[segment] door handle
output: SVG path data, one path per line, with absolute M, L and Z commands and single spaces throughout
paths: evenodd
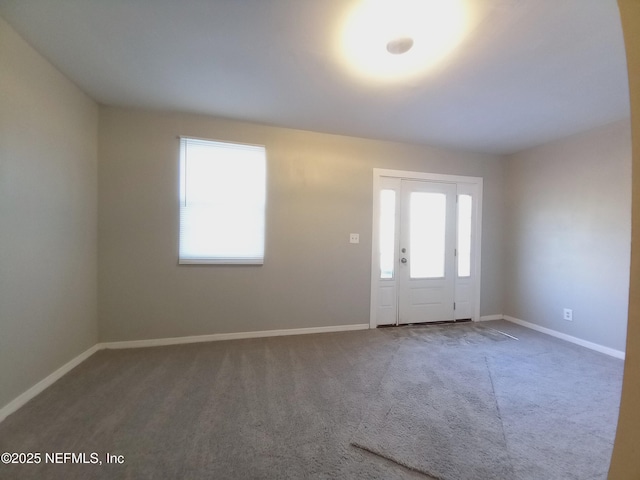
M 403 257 L 400 261 L 401 261 L 401 263 L 405 264 L 407 263 L 407 259 Z

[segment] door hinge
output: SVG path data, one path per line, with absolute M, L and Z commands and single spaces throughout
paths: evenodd
M 456 308 L 456 304 L 454 301 L 453 306 L 454 311 Z

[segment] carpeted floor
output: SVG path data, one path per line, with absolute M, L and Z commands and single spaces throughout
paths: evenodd
M 456 348 L 436 349 L 428 345 L 401 345 L 396 353 L 376 395 L 367 401 L 370 406 L 352 440 L 352 444 L 414 470 L 442 480 L 513 480 L 515 476 L 507 445 L 490 373 L 484 356 L 459 355 Z
M 615 433 L 623 362 L 503 321 L 480 324 L 391 328 L 368 331 L 244 340 L 141 349 L 100 351 L 0 424 L 0 452 L 41 452 L 41 464 L 0 465 L 0 479 L 85 479 L 98 478 L 163 479 L 190 478 L 261 479 L 282 478 L 429 479 L 417 470 L 425 467 L 424 452 L 430 441 L 454 467 L 479 472 L 491 479 L 491 468 L 516 480 L 605 479 Z M 387 431 L 402 442 L 380 442 L 382 450 L 375 453 L 352 445 L 374 440 Z M 85 454 L 87 463 L 97 458 L 103 464 L 79 464 L 63 457 L 45 458 L 54 452 Z M 106 454 L 121 455 L 124 463 L 106 463 Z M 450 425 L 461 425 L 467 436 L 456 436 Z M 431 472 L 444 478 L 453 473 L 445 469 Z M 403 436 L 402 421 L 413 433 Z M 498 332 L 514 335 L 517 341 Z

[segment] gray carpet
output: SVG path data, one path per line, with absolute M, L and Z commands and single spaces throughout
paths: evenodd
M 622 376 L 621 361 L 505 323 L 416 327 L 398 350 L 375 396 L 369 400 L 371 407 L 352 439 L 353 445 L 409 468 L 442 480 L 536 480 L 585 480 L 606 479 L 614 438 Z M 429 335 L 421 335 L 421 328 L 428 328 Z
M 400 346 L 383 380 L 377 396 L 369 402 L 371 407 L 352 439 L 352 444 L 412 469 L 443 480 L 511 480 L 515 478 L 493 389 L 491 377 L 484 356 L 461 356 L 447 350 L 443 351 L 427 346 Z
M 167 347 L 99 352 L 0 424 L 0 452 L 68 452 L 124 455 L 124 465 L 49 464 L 29 465 L 0 465 L 1 479 L 159 479 L 190 478 L 260 479 L 283 478 L 425 479 L 430 477 L 399 464 L 351 445 L 367 419 L 375 419 L 379 405 L 397 397 L 396 413 L 405 405 L 413 405 L 412 415 L 427 428 L 424 412 L 444 406 L 420 401 L 424 384 L 442 378 L 452 391 L 439 394 L 440 399 L 464 397 L 468 407 L 445 412 L 454 424 L 461 413 L 495 445 L 500 445 L 487 388 L 487 377 L 478 359 L 484 358 L 495 389 L 493 404 L 498 411 L 515 480 L 605 479 L 616 423 L 622 373 L 622 362 L 505 322 L 484 324 L 398 328 L 356 332 L 220 342 Z M 466 447 L 467 458 L 479 455 L 468 447 L 486 448 L 476 439 L 454 439 L 455 449 Z M 431 378 L 419 365 L 438 368 Z M 499 334 L 496 329 L 518 337 L 519 342 Z M 448 428 L 441 418 L 436 422 L 438 430 Z M 424 435 L 423 429 L 408 425 L 418 435 Z M 470 378 L 462 382 L 455 372 Z M 398 396 L 397 386 L 408 394 Z M 484 411 L 485 419 L 473 418 Z
M 620 390 L 621 377 L 618 372 L 612 373 L 608 361 L 602 363 L 595 359 L 584 362 L 560 349 L 535 355 L 524 355 L 503 354 L 489 360 L 509 449 L 518 478 L 528 479 L 538 478 L 572 480 L 585 480 L 606 479 L 615 432 L 611 427 L 617 419 L 617 409 L 611 404 L 616 400 L 611 393 Z

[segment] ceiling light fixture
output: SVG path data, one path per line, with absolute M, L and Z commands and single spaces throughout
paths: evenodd
M 394 55 L 400 55 L 405 53 L 409 51 L 413 46 L 414 42 L 411 37 L 400 37 L 392 40 L 388 42 L 386 47 L 388 52 Z
M 468 28 L 467 10 L 464 5 L 467 0 L 360 0 L 346 16 L 339 40 L 339 49 L 344 62 L 351 71 L 369 80 L 389 81 L 407 78 L 422 74 L 442 60 L 463 40 Z

